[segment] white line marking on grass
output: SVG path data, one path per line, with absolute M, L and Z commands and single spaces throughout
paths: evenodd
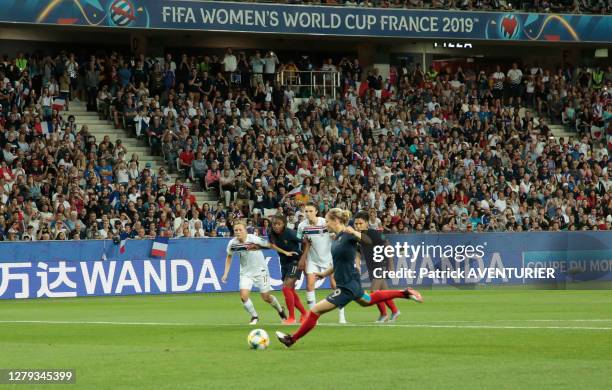
M 559 329 L 582 330 L 612 330 L 612 327 L 590 327 L 568 326 L 514 326 L 492 325 L 455 325 L 447 324 L 449 325 L 439 324 L 418 324 L 384 324 L 380 325 L 374 324 L 320 324 L 324 326 L 336 326 L 340 327 L 344 326 L 359 327 L 404 327 L 413 328 L 417 327 L 422 328 L 446 328 L 469 329 Z
M 525 320 L 509 320 L 512 321 L 521 321 L 542 322 L 612 322 L 612 319 L 527 319 Z M 503 320 L 496 320 L 499 321 L 505 321 Z
M 483 321 L 475 320 L 437 320 L 427 321 L 427 323 L 433 323 L 435 324 L 440 323 L 444 324 L 445 323 L 455 324 L 456 323 L 469 323 L 473 324 L 482 323 L 489 323 L 512 322 L 576 322 L 612 322 L 612 319 L 493 319 L 489 320 L 481 320 Z M 401 320 L 402 323 L 409 323 L 422 324 L 423 322 Z
M 41 324 L 60 324 L 77 325 L 81 324 L 90 325 L 124 325 L 147 326 L 204 326 L 209 324 L 187 323 L 174 323 L 152 322 L 131 322 L 109 321 L 66 321 L 44 320 L 0 320 L 0 323 L 8 323 Z M 231 325 L 229 324 L 221 324 L 220 326 Z M 210 326 L 214 326 L 216 324 L 210 324 Z
M 542 326 L 486 325 L 484 321 L 479 324 L 471 325 L 463 324 L 459 325 L 455 324 L 410 323 L 406 324 L 366 324 L 362 323 L 346 324 L 322 323 L 317 326 L 330 327 L 378 327 L 433 328 L 475 329 L 547 329 L 556 330 L 560 329 L 575 330 L 612 330 L 612 327 L 594 327 L 590 326 L 586 327 L 578 326 Z M 245 324 L 227 323 L 205 324 L 207 323 L 176 323 L 154 322 L 129 322 L 107 321 L 58 321 L 36 320 L 0 320 L 0 324 L 31 324 L 86 325 L 107 325 L 130 326 L 185 326 L 208 327 L 239 326 L 237 327 L 249 326 Z M 260 325 L 271 326 L 278 326 L 282 328 L 288 327 L 275 323 L 260 323 Z

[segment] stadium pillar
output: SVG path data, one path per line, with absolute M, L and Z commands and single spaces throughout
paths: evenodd
M 382 76 L 384 78 L 388 77 L 390 57 L 390 48 L 384 45 L 369 43 L 358 44 L 357 50 L 358 58 L 363 70 L 372 67 L 377 68 Z M 367 72 L 364 72 L 364 76 L 367 77 Z
M 131 49 L 132 53 L 139 54 L 141 53 L 146 55 L 147 51 L 147 38 L 145 34 L 143 33 L 132 33 L 131 36 Z
M 375 54 L 375 46 L 371 44 L 359 44 L 357 48 L 358 53 L 358 59 L 362 67 L 365 68 L 372 64 Z

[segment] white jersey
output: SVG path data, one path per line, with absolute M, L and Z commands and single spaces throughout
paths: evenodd
M 331 236 L 327 229 L 325 218 L 318 217 L 315 225 L 311 225 L 307 219 L 306 219 L 298 225 L 297 236 L 301 241 L 305 236 L 311 243 L 308 254 L 308 261 L 321 265 L 327 265 L 332 263 L 332 256 L 331 252 L 332 240 Z
M 247 234 L 246 242 L 241 242 L 236 238 L 232 238 L 227 245 L 227 254 L 231 256 L 234 252 L 238 253 L 240 260 L 240 276 L 255 276 L 268 273 L 268 269 L 264 254 L 259 247 L 269 247 L 270 244 L 265 240 L 253 234 Z

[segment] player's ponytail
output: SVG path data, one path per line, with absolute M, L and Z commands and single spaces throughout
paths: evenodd
M 350 219 L 351 217 L 351 212 L 347 210 L 339 209 L 341 208 L 331 208 L 327 214 L 331 217 L 346 225 Z

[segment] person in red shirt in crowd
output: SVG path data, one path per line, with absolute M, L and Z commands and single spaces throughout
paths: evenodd
M 587 199 L 588 204 L 590 208 L 596 208 L 596 207 L 598 203 L 597 196 L 595 192 L 596 191 L 591 191 L 589 196 Z
M 190 172 L 193 160 L 195 159 L 195 156 L 191 147 L 191 146 L 187 145 L 184 150 L 180 153 L 179 158 L 179 169 L 182 170 L 185 177 L 190 179 Z
M 197 207 L 196 198 L 191 192 L 189 188 L 185 188 L 182 198 L 182 199 L 185 204 L 188 200 L 189 201 L 189 205 L 196 205 Z
M 443 204 L 447 204 L 447 195 L 446 191 L 442 191 L 441 193 L 436 196 L 435 201 L 436 206 L 440 206 Z
M 455 201 L 459 203 L 464 205 L 468 205 L 469 201 L 469 197 L 465 194 L 463 190 L 459 190 L 459 191 L 455 197 Z
M 183 185 L 182 181 L 179 177 L 175 180 L 175 184 L 170 187 L 169 192 L 170 194 L 174 195 L 174 196 L 182 199 L 187 189 L 185 185 Z
M 14 181 L 14 176 L 12 171 L 10 167 L 6 165 L 6 161 L 2 161 L 0 167 L 0 178 L 4 178 L 6 182 L 10 182 Z

